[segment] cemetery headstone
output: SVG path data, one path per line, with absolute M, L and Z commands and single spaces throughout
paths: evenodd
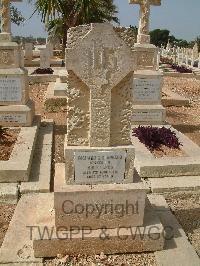
M 45 49 L 41 49 L 40 52 L 40 68 L 50 68 L 50 54 L 48 49 L 46 47 Z
M 133 110 L 132 123 L 133 125 L 142 124 L 161 124 L 165 123 L 165 109 L 161 104 L 162 82 L 162 75 L 157 66 L 158 64 L 157 60 L 158 56 L 158 48 L 151 44 L 150 43 L 149 27 L 150 11 L 150 6 L 154 5 L 158 6 L 161 5 L 161 0 L 129 0 L 130 4 L 140 4 L 140 20 L 137 41 L 135 45 L 135 55 L 137 62 L 137 68 L 134 73 L 133 88 L 133 99 L 134 103 Z
M 33 44 L 31 43 L 25 43 L 25 59 L 29 62 L 31 62 L 33 58 Z
M 62 232 L 62 228 L 74 226 L 80 228 L 86 226 L 91 229 L 88 237 L 83 240 L 79 234 L 75 239 L 60 240 L 56 237 L 50 240 L 35 238 L 34 243 L 35 256 L 52 256 L 63 252 L 63 247 L 67 248 L 68 254 L 92 253 L 97 254 L 102 252 L 111 254 L 115 253 L 163 249 L 164 241 L 162 235 L 159 240 L 153 241 L 145 233 L 145 240 L 128 238 L 125 242 L 117 234 L 118 226 L 127 226 L 132 228 L 136 226 L 144 226 L 146 195 L 144 185 L 134 173 L 134 148 L 130 141 L 131 125 L 130 120 L 132 115 L 133 99 L 132 91 L 133 77 L 133 72 L 136 67 L 134 54 L 129 46 L 119 37 L 110 24 L 92 24 L 71 28 L 68 33 L 68 39 L 66 53 L 66 67 L 68 71 L 68 85 L 67 92 L 68 106 L 67 133 L 65 141 L 65 165 L 56 166 L 54 201 L 55 216 L 52 217 L 50 223 L 54 222 L 58 233 Z M 89 215 L 85 215 L 84 211 L 76 212 L 70 212 L 72 205 L 82 207 L 83 203 L 89 206 L 102 206 L 106 204 L 119 205 L 132 209 L 132 213 L 125 213 L 119 218 L 117 213 L 112 211 L 112 207 L 99 216 L 96 209 Z M 102 228 L 107 228 L 112 231 L 110 239 L 103 243 L 99 234 Z M 149 216 L 147 226 L 158 224 L 156 233 L 160 232 L 163 228 L 159 220 L 153 221 Z M 126 235 L 125 230 L 122 236 Z M 122 246 L 127 247 L 122 250 Z
M 28 75 L 27 71 L 23 67 L 23 62 L 22 55 L 21 46 L 11 41 L 10 14 L 10 1 L 2 0 L 1 18 L 2 24 L 1 23 L 0 44 L 0 125 L 7 126 L 29 126 L 32 124 L 34 109 L 33 102 L 29 100 L 28 83 Z M 15 2 L 21 2 L 19 1 L 12 1 Z

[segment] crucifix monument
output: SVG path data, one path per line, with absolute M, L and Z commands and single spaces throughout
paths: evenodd
M 133 88 L 133 112 L 132 123 L 133 125 L 148 124 L 161 124 L 165 123 L 165 119 L 166 113 L 164 108 L 161 103 L 162 89 L 162 76 L 161 72 L 157 70 L 158 48 L 154 45 L 150 43 L 149 27 L 150 21 L 150 9 L 151 5 L 157 6 L 161 5 L 161 0 L 129 0 L 130 4 L 140 4 L 140 16 L 138 34 L 137 38 L 137 42 L 134 46 L 134 50 L 135 54 L 137 69 L 134 73 Z
M 161 0 L 129 0 L 129 3 L 132 4 L 139 4 L 140 6 L 140 18 L 139 23 L 138 34 L 137 43 L 150 43 L 149 29 L 150 11 L 150 5 L 159 6 L 161 5 Z

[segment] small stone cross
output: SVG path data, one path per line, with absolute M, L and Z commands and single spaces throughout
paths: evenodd
M 148 43 L 150 42 L 149 31 L 150 10 L 150 6 L 153 5 L 157 6 L 161 5 L 161 0 L 129 0 L 129 3 L 132 4 L 139 4 L 140 6 L 140 19 L 138 33 L 138 38 L 137 42 L 140 43 Z
M 10 2 L 22 2 L 22 0 L 1 0 L 1 33 L 11 34 L 11 21 L 10 6 Z

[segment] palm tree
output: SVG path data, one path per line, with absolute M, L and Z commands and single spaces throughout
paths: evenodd
M 36 5 L 36 11 L 42 16 L 42 20 L 46 25 L 50 33 L 56 34 L 62 36 L 63 46 L 63 52 L 66 48 L 67 36 L 67 32 L 70 27 L 72 27 L 83 24 L 109 21 L 113 21 L 118 23 L 118 19 L 116 15 L 118 13 L 117 9 L 112 0 L 36 0 L 35 7 Z

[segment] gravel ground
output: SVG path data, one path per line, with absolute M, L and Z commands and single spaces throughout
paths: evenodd
M 0 204 L 0 247 L 1 247 L 4 237 L 9 225 L 10 221 L 12 218 L 16 205 L 6 204 Z
M 183 228 L 188 237 L 189 240 L 194 247 L 199 256 L 200 256 L 200 194 L 198 193 L 180 193 L 176 194 L 168 194 L 166 197 L 167 202 Z
M 55 266 L 59 265 L 74 266 L 80 266 L 84 265 L 91 266 L 122 266 L 155 266 L 157 265 L 155 259 L 155 257 L 153 253 L 131 254 L 117 255 L 107 256 L 102 253 L 102 254 L 94 256 L 82 256 L 72 257 L 66 256 L 62 257 L 61 255 L 57 256 L 60 257 L 53 260 L 46 260 L 45 263 L 46 266 Z
M 199 102 L 200 94 L 200 82 L 193 79 L 185 79 L 165 77 L 164 80 L 164 85 L 176 92 L 191 99 L 191 107 L 171 107 L 167 108 L 167 121 L 175 127 L 190 137 L 195 142 L 200 145 L 200 136 L 199 132 L 200 128 L 200 106 Z M 200 250 L 200 195 L 193 193 L 189 194 L 183 193 L 178 194 L 168 194 L 166 197 L 169 205 L 183 227 L 189 239 L 199 254 Z M 140 265 L 154 266 L 156 265 L 155 258 L 153 253 L 145 253 L 141 254 L 132 254 L 109 256 L 102 254 L 99 256 L 93 256 L 85 257 L 81 256 L 75 257 L 71 257 L 67 256 L 63 257 L 60 255 L 55 260 L 46 260 L 44 264 L 48 266 L 53 265 L 92 265 L 90 266 L 99 265 L 99 266 L 106 265 Z M 63 142 L 66 131 L 66 112 L 64 111 L 57 113 L 46 113 L 44 109 L 44 102 L 46 89 L 48 84 L 36 84 L 31 86 L 31 90 L 30 97 L 36 101 L 36 113 L 41 114 L 43 118 L 51 118 L 55 120 L 55 159 L 54 157 L 55 162 L 64 162 L 63 147 Z M 5 233 L 15 208 L 15 205 L 0 205 L 0 246 L 1 244 Z

